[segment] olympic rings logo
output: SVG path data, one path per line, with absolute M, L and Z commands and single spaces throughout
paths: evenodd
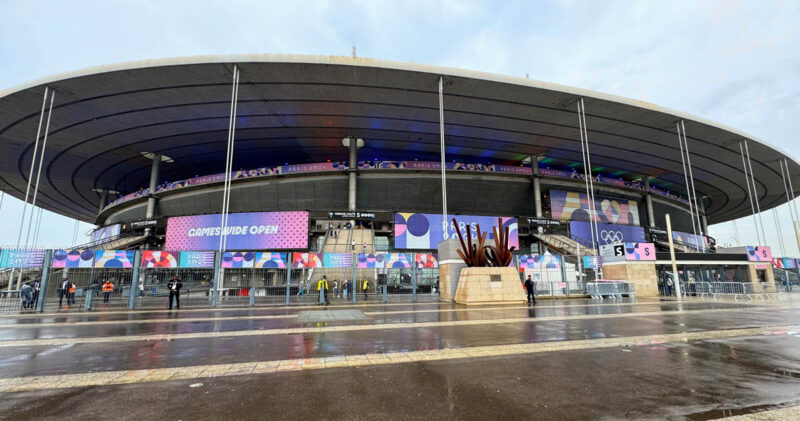
M 614 231 L 602 230 L 600 233 L 600 237 L 602 241 L 603 241 L 607 244 L 611 244 L 620 243 L 624 240 L 623 235 L 620 231 Z

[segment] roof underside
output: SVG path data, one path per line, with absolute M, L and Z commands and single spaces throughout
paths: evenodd
M 161 180 L 175 180 L 223 171 L 230 109 L 232 69 L 235 63 L 241 69 L 234 169 L 298 163 L 348 160 L 348 154 L 340 140 L 347 135 L 365 139 L 367 145 L 359 151 L 360 160 L 439 159 L 438 79 L 443 75 L 447 160 L 517 164 L 530 155 L 541 154 L 563 163 L 582 162 L 576 101 L 584 97 L 592 163 L 601 173 L 652 176 L 681 192 L 684 180 L 675 124 L 684 119 L 698 197 L 707 196 L 709 223 L 720 222 L 749 214 L 750 210 L 738 142 L 748 135 L 649 104 L 528 80 L 450 69 L 359 59 L 301 56 L 243 56 L 181 59 L 136 63 L 95 69 L 34 83 L 19 89 L 0 92 L 0 154 L 6 158 L 0 166 L 0 182 L 4 192 L 24 198 L 45 85 L 55 89 L 56 95 L 37 204 L 61 214 L 94 223 L 98 208 L 98 187 L 127 193 L 148 185 L 150 162 L 141 152 L 160 152 L 174 159 L 174 163 L 163 163 Z M 777 160 L 786 155 L 750 136 L 749 146 L 761 210 L 786 202 Z M 790 158 L 789 165 L 794 185 L 800 186 L 800 167 Z

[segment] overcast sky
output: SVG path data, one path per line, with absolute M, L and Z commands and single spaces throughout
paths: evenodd
M 95 65 L 150 58 L 204 54 L 243 53 L 286 53 L 350 55 L 353 45 L 361 57 L 425 63 L 522 76 L 639 99 L 698 115 L 746 131 L 800 157 L 795 137 L 800 128 L 799 80 L 800 1 L 574 1 L 545 2 L 527 1 L 313 1 L 113 1 L 32 1 L 0 0 L 0 90 L 46 75 Z M 786 251 L 782 252 L 771 210 L 763 215 L 768 239 L 774 254 L 799 255 L 787 206 L 778 209 L 779 224 L 783 226 Z M 72 242 L 74 221 L 45 212 L 39 242 L 47 246 Z M 0 245 L 15 243 L 23 202 L 6 196 L 0 211 L 7 223 L 0 225 Z M 741 244 L 757 244 L 752 218 L 737 222 Z M 711 235 L 724 244 L 734 240 L 732 223 L 711 227 Z M 81 236 L 93 226 L 80 224 Z

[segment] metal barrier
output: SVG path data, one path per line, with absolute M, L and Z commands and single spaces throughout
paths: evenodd
M 604 296 L 607 296 L 611 299 L 622 299 L 623 294 L 631 298 L 635 298 L 635 293 L 636 291 L 635 284 L 621 281 L 612 281 L 610 282 L 591 282 L 586 284 L 587 293 L 594 299 L 602 301 Z
M 719 296 L 732 296 L 735 301 L 740 297 L 746 297 L 751 300 L 759 299 L 766 300 L 772 300 L 769 294 L 766 290 L 766 283 L 759 285 L 749 282 L 681 282 L 682 292 L 685 297 L 694 296 L 698 296 L 702 298 L 709 296 L 716 300 Z

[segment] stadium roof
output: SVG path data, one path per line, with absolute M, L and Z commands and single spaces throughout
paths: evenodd
M 142 152 L 157 152 L 170 156 L 175 162 L 162 164 L 162 181 L 223 172 L 234 63 L 241 69 L 234 169 L 298 163 L 348 160 L 340 139 L 348 135 L 367 140 L 358 157 L 362 160 L 420 159 L 437 161 L 439 152 L 438 79 L 443 75 L 447 159 L 465 162 L 519 163 L 530 155 L 543 154 L 564 166 L 581 160 L 576 100 L 584 98 L 593 166 L 605 175 L 652 176 L 675 191 L 683 191 L 684 178 L 675 125 L 684 119 L 698 195 L 707 196 L 709 223 L 719 222 L 747 215 L 750 211 L 738 141 L 747 138 L 762 211 L 786 202 L 777 160 L 788 155 L 754 136 L 701 118 L 640 101 L 528 79 L 450 68 L 358 58 L 297 55 L 231 55 L 158 59 L 95 67 L 53 76 L 0 92 L 0 152 L 5 158 L 0 166 L 0 189 L 20 199 L 24 197 L 45 85 L 56 90 L 55 102 L 37 203 L 48 210 L 94 223 L 98 208 L 98 188 L 127 193 L 148 185 L 150 162 Z M 794 185 L 800 186 L 800 166 L 791 157 L 789 163 Z

